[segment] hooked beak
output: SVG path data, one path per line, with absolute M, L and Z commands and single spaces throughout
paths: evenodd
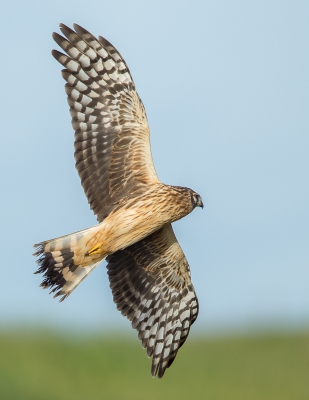
M 201 198 L 199 198 L 199 200 L 197 204 L 197 206 L 201 207 L 203 210 L 204 206 Z

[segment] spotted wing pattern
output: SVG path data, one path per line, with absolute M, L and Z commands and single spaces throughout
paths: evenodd
M 198 301 L 190 277 L 189 266 L 184 254 L 178 243 L 170 224 L 167 224 L 161 229 L 135 244 L 125 249 L 108 256 L 107 265 L 109 278 L 114 300 L 119 311 L 131 321 L 133 328 L 137 329 L 139 338 L 142 342 L 142 346 L 147 349 L 147 356 L 153 357 L 151 373 L 161 378 L 167 368 L 171 365 L 177 354 L 178 350 L 186 340 L 191 326 L 197 317 L 198 313 Z
M 76 166 L 86 195 L 91 207 L 100 222 L 121 202 L 130 196 L 143 193 L 149 185 L 158 180 L 153 164 L 150 147 L 148 122 L 143 105 L 136 91 L 129 69 L 118 51 L 105 39 L 101 37 L 97 38 L 78 25 L 74 24 L 75 32 L 61 23 L 60 28 L 66 38 L 54 32 L 53 38 L 67 55 L 53 49 L 53 55 L 65 68 L 62 72 L 62 76 L 67 82 L 65 88 L 68 98 L 73 127 L 75 131 L 75 152 Z

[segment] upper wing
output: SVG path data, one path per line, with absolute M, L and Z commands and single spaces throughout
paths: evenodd
M 158 180 L 153 164 L 150 147 L 148 122 L 142 102 L 135 90 L 135 86 L 128 68 L 125 62 L 119 53 L 108 41 L 101 37 L 97 39 L 83 28 L 74 24 L 75 32 L 61 23 L 60 28 L 67 39 L 54 32 L 53 38 L 68 55 L 53 50 L 52 54 L 66 69 L 62 70 L 62 75 L 67 82 L 65 88 L 68 98 L 73 127 L 75 131 L 75 153 L 76 165 L 83 187 L 91 208 L 101 222 L 124 197 L 144 191 L 148 185 Z
M 117 305 L 118 310 L 132 322 L 132 326 L 138 330 L 138 336 L 149 357 L 153 356 L 151 373 L 161 378 L 176 356 L 178 350 L 185 341 L 189 333 L 190 327 L 198 316 L 198 301 L 190 277 L 189 265 L 172 229 L 171 224 L 167 224 L 162 228 L 149 236 L 124 250 L 118 251 L 107 257 L 109 278 L 114 300 Z

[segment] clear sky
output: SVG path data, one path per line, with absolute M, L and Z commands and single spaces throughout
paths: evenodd
M 51 326 L 84 329 L 119 327 L 129 330 L 129 323 L 120 315 L 112 301 L 104 261 L 61 305 L 39 287 L 41 277 L 32 273 L 36 268 L 32 244 L 85 228 L 96 223 L 83 192 L 73 162 L 73 135 L 60 66 L 50 54 L 51 48 L 57 48 L 50 35 L 62 22 L 71 26 L 75 21 L 96 35 L 103 35 L 118 48 L 128 64 L 146 109 L 150 126 L 153 157 L 159 178 L 165 183 L 190 187 L 202 195 L 205 206 L 173 225 L 191 267 L 192 277 L 200 302 L 200 314 L 195 330 L 236 330 L 253 325 L 260 327 L 269 323 L 289 326 L 309 324 L 309 89 L 309 4 L 307 0 L 281 1 L 191 1 L 77 1 L 7 1 L 1 5 L 0 24 L 1 57 L 0 70 L 1 96 L 0 173 L 1 185 L 0 208 L 1 269 L 0 290 L 0 321 L 2 326 L 39 323 Z

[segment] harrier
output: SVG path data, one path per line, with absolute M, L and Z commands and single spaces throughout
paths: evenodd
M 53 32 L 53 38 L 66 54 L 53 50 L 52 54 L 59 63 L 63 65 L 62 75 L 66 82 L 65 86 L 75 135 L 75 153 L 76 167 L 91 208 L 97 216 L 99 224 L 88 229 L 37 244 L 35 254 L 39 267 L 36 273 L 42 273 L 44 278 L 41 284 L 42 288 L 50 288 L 52 293 L 64 300 L 101 261 L 106 258 L 111 291 L 118 310 L 132 322 L 132 326 L 138 331 L 138 336 L 152 361 L 151 375 L 161 378 L 176 356 L 179 348 L 183 345 L 198 314 L 198 302 L 190 277 L 189 265 L 172 229 L 171 223 L 187 215 L 197 206 L 203 207 L 201 197 L 189 188 L 166 185 L 159 181 L 152 160 L 147 119 L 143 104 L 138 95 L 129 69 L 119 52 L 103 36 L 97 38 L 78 25 L 74 25 L 75 32 L 61 23 L 60 28 L 64 36 Z

